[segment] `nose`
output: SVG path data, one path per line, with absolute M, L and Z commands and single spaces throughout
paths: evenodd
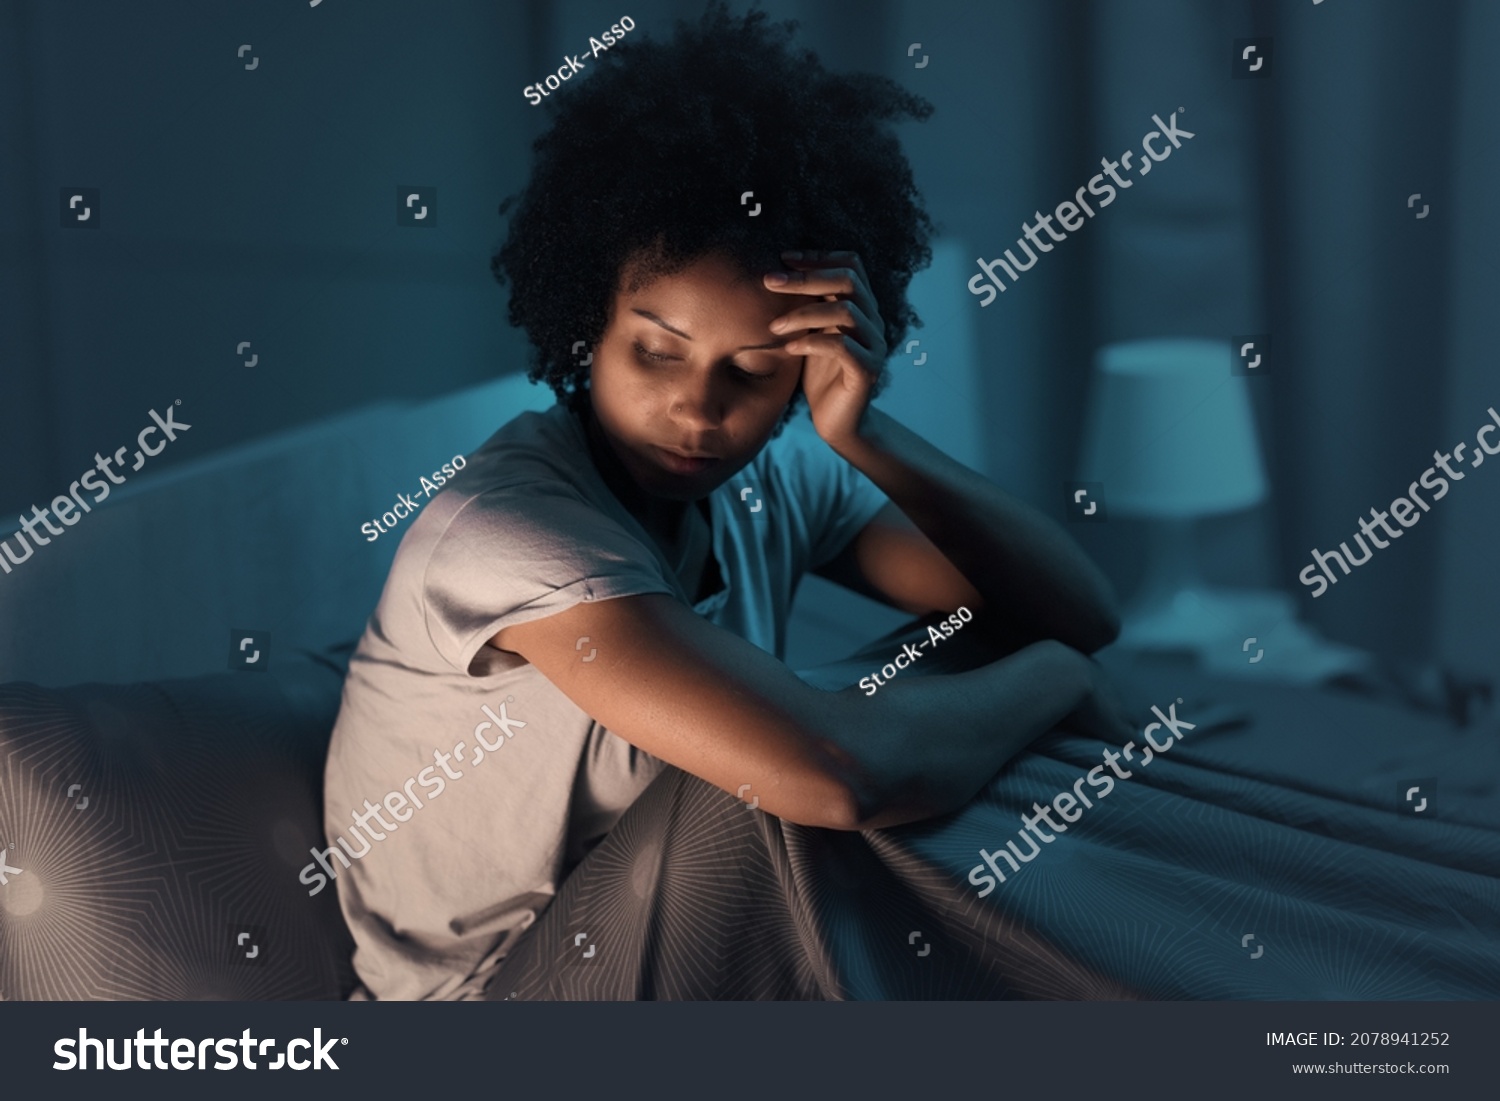
M 723 402 L 711 378 L 702 376 L 684 378 L 674 389 L 670 407 L 670 417 L 676 424 L 691 430 L 698 431 L 718 428 L 723 420 Z

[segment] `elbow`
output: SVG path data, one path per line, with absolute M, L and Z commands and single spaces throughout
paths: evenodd
M 820 742 L 821 758 L 819 796 L 816 802 L 815 820 L 802 821 L 798 824 L 854 833 L 871 827 L 870 823 L 880 817 L 888 803 L 884 788 L 865 761 L 834 741 L 825 739 Z
M 1085 630 L 1081 632 L 1075 648 L 1086 654 L 1092 654 L 1117 641 L 1121 631 L 1121 616 L 1112 602 L 1097 612 Z
M 923 819 L 942 812 L 945 808 L 938 806 L 926 785 L 918 776 L 890 776 L 885 783 L 880 783 L 863 768 L 848 770 L 841 782 L 842 794 L 833 809 L 837 812 L 826 828 L 854 832 L 886 828 Z
M 830 806 L 831 815 L 823 825 L 827 829 L 849 832 L 856 832 L 887 827 L 896 823 L 891 820 L 889 801 L 872 793 L 862 792 L 851 786 L 844 792 L 842 797 Z
M 1107 580 L 1101 576 L 1097 581 L 1093 598 L 1078 617 L 1077 638 L 1069 643 L 1076 649 L 1086 654 L 1092 654 L 1117 641 L 1122 629 L 1122 618 L 1113 588 Z
M 851 785 L 842 785 L 837 795 L 829 801 L 825 808 L 826 812 L 825 822 L 821 823 L 822 828 L 848 832 L 854 832 L 869 828 L 866 823 L 870 821 L 876 808 Z
M 815 811 L 804 820 L 790 819 L 805 825 L 846 832 L 885 828 L 927 816 L 926 786 L 921 777 L 910 772 L 911 755 L 869 729 L 871 722 L 877 722 L 857 685 L 823 696 L 831 704 L 853 708 L 830 718 L 820 737 L 816 738 L 812 770 L 817 776 Z M 890 733 L 889 716 L 879 724 L 886 735 Z
M 793 805 L 777 806 L 774 802 L 761 808 L 787 822 L 806 827 L 842 831 L 857 831 L 864 828 L 868 815 L 868 807 L 852 787 L 835 778 L 821 777 L 815 793 L 807 793 Z

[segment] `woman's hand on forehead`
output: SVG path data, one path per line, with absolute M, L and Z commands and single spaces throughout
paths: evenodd
M 883 323 L 860 256 L 848 250 L 791 251 L 781 253 L 787 271 L 766 274 L 764 281 L 768 289 L 783 294 L 820 297 L 822 301 L 800 305 L 775 318 L 768 327 L 776 334 L 799 333 L 782 347 L 785 352 L 805 357 L 802 384 L 814 425 L 821 438 L 836 448 L 857 439 L 874 382 L 888 355 Z

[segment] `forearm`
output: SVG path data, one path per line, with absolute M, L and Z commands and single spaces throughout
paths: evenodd
M 875 696 L 840 692 L 843 708 L 833 754 L 841 760 L 858 809 L 855 829 L 882 828 L 948 813 L 970 800 L 1004 764 L 1074 710 L 1088 691 L 1082 655 L 1059 642 L 1036 642 L 1010 656 L 968 673 L 919 677 L 888 683 Z
M 948 456 L 880 410 L 867 408 L 858 439 L 836 446 L 838 453 L 863 473 L 899 507 L 982 595 L 986 608 L 1019 618 L 1039 637 L 1054 638 L 1089 654 L 1118 635 L 1119 617 L 1112 586 L 1097 567 L 1057 523 Z

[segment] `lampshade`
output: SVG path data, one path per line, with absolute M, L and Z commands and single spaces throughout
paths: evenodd
M 1115 343 L 1101 347 L 1096 354 L 1078 480 L 1102 483 L 1104 499 L 1111 515 L 1187 518 L 1235 511 L 1253 506 L 1266 498 L 1267 485 L 1247 390 L 1248 376 L 1232 375 L 1230 342 L 1188 338 L 1162 338 Z

